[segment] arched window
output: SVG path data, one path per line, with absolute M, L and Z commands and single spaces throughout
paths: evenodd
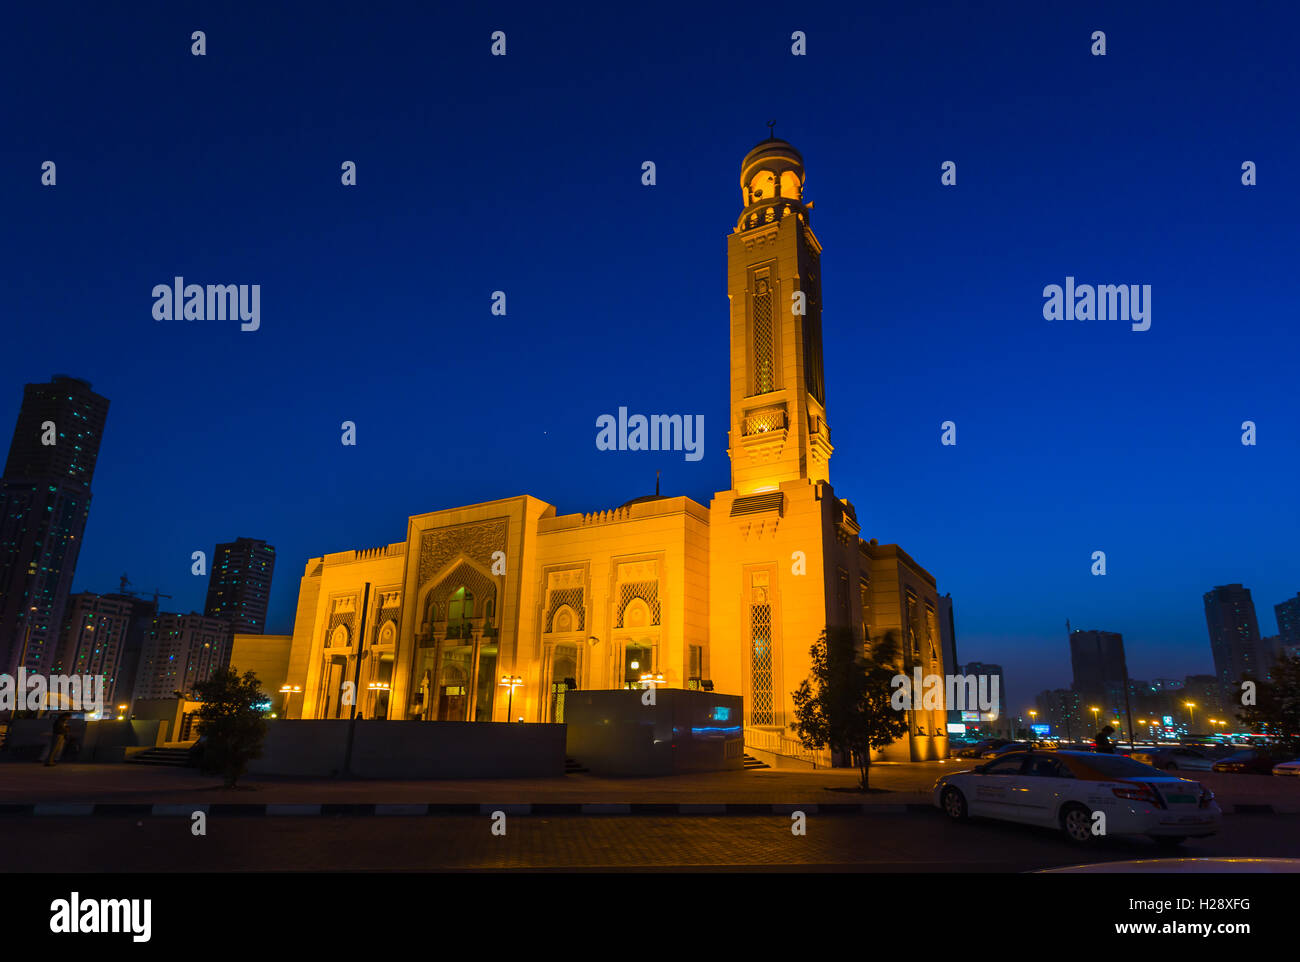
M 774 369 L 774 348 L 772 296 L 769 280 L 765 275 L 756 278 L 752 303 L 754 382 L 754 394 L 765 394 L 775 390 Z
M 474 615 L 474 597 L 463 585 L 451 597 L 448 605 L 447 638 L 470 638 L 470 620 Z

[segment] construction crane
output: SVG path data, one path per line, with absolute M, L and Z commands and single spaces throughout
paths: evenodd
M 125 572 L 120 578 L 120 593 L 132 597 L 137 597 L 139 592 L 128 590 L 128 585 L 132 584 Z M 153 604 L 155 612 L 157 611 L 159 598 L 164 597 L 170 599 L 174 596 L 162 592 L 157 588 L 153 590 Z

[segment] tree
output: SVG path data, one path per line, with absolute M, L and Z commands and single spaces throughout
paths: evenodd
M 1271 669 L 1272 680 L 1257 680 L 1255 704 L 1242 706 L 1237 713 L 1238 717 L 1249 730 L 1272 736 L 1279 754 L 1300 755 L 1300 657 L 1284 653 L 1278 656 Z
M 248 762 L 261 756 L 267 725 L 264 715 L 267 699 L 255 674 L 250 670 L 241 677 L 232 669 L 227 668 L 215 674 L 209 681 L 195 686 L 195 692 L 202 703 L 198 713 L 200 734 L 207 738 L 202 765 L 204 773 L 223 775 L 226 788 L 234 788 L 238 778 L 246 772 Z
M 851 628 L 827 627 L 810 650 L 812 665 L 810 679 L 805 679 L 793 694 L 796 720 L 791 726 L 805 748 L 816 751 L 827 747 L 853 759 L 859 769 L 861 791 L 869 790 L 870 753 L 895 741 L 908 733 L 907 714 L 891 707 L 892 680 L 897 674 L 901 651 L 897 634 L 892 630 L 877 638 L 866 651 L 861 649 Z

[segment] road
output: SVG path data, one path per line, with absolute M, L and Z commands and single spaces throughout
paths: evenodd
M 1088 862 L 1168 856 L 1147 840 L 1103 839 L 1081 850 L 1051 831 L 994 822 L 952 823 L 937 813 L 810 816 L 806 836 L 796 837 L 782 816 L 507 816 L 505 836 L 493 836 L 490 816 L 351 816 L 211 817 L 205 837 L 192 836 L 189 819 L 162 817 L 0 817 L 0 872 L 444 871 L 515 870 L 709 870 L 714 869 L 907 872 L 1022 871 Z M 1294 816 L 1228 815 L 1219 836 L 1187 842 L 1179 853 L 1187 856 L 1300 857 L 1300 826 Z

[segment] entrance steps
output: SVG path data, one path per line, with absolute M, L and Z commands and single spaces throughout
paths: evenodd
M 126 763 L 178 767 L 186 767 L 189 761 L 190 753 L 188 748 L 160 748 L 156 747 L 140 752 L 134 752 L 125 759 Z

